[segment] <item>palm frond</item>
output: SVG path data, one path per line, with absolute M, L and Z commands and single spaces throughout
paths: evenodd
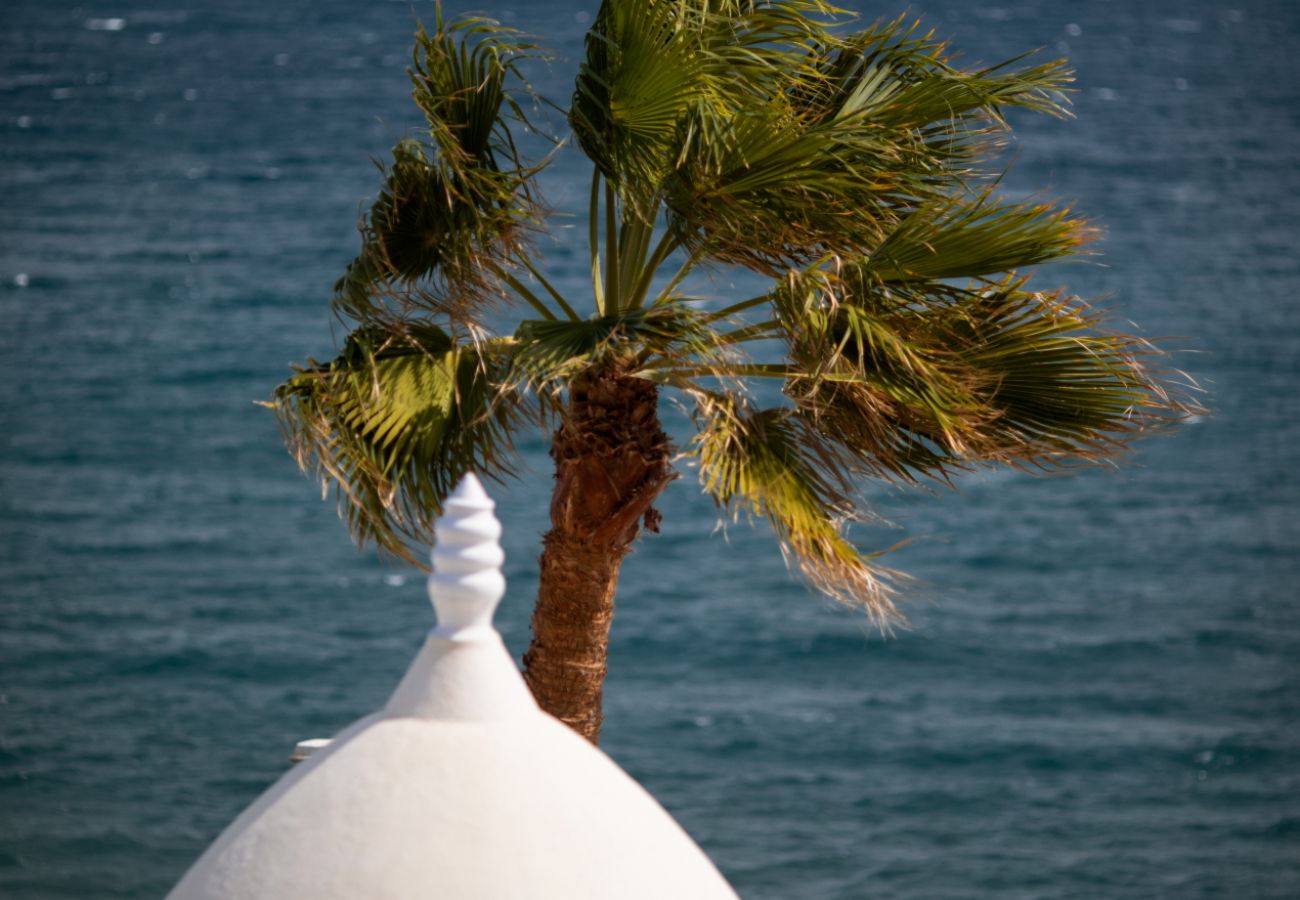
M 742 265 L 775 277 L 790 267 L 803 267 L 827 255 L 857 255 L 881 242 L 893 225 L 911 210 L 918 198 L 939 196 L 934 169 L 915 146 L 891 140 L 889 133 L 855 123 L 827 122 L 805 129 L 771 106 L 734 120 L 700 115 L 693 120 L 681 160 L 664 184 L 665 202 L 672 215 L 672 225 L 690 248 L 701 247 L 713 261 Z
M 1160 353 L 1142 339 L 1101 330 L 1102 316 L 1076 298 L 1027 290 L 1025 278 L 1009 276 L 999 283 L 962 288 L 931 282 L 886 283 L 863 277 L 850 265 L 843 279 L 821 272 L 794 277 L 772 298 L 791 363 L 784 390 L 810 428 L 852 453 L 858 469 L 874 476 L 913 482 L 928 478 L 946 482 L 955 473 L 978 465 L 1003 464 L 1047 470 L 1111 459 L 1133 438 L 1176 422 L 1199 409 L 1158 364 Z
M 1142 338 L 1104 331 L 1104 315 L 1076 297 L 1027 290 L 1024 278 L 1012 278 L 974 294 L 969 303 L 949 311 L 947 327 L 961 362 L 984 381 L 975 391 L 992 413 L 981 425 L 975 450 L 979 460 L 1049 470 L 1111 460 L 1135 438 L 1166 428 L 1202 410 L 1190 395 L 1194 387 L 1160 367 L 1164 354 Z
M 517 66 L 536 50 L 515 32 L 484 19 L 466 18 L 445 24 L 439 12 L 435 33 L 418 29 L 410 74 L 414 100 L 425 115 L 426 134 L 401 140 L 393 149 L 391 165 L 381 166 L 385 183 L 361 224 L 362 250 L 335 287 L 334 306 L 339 314 L 363 322 L 401 316 L 412 311 L 432 312 L 465 319 L 504 294 L 492 275 L 522 249 L 523 235 L 540 218 L 539 201 L 531 181 L 538 168 L 522 161 L 511 131 L 511 123 L 528 125 L 514 92 L 527 90 Z
M 634 365 L 660 355 L 673 359 L 708 357 L 717 343 L 716 335 L 705 315 L 676 304 L 658 307 L 633 309 L 580 321 L 548 320 L 525 320 L 517 329 L 512 354 L 513 380 L 521 387 L 547 394 L 559 393 L 579 372 L 595 369 L 621 360 Z
M 1096 234 L 1094 229 L 1071 211 L 1043 203 L 1006 202 L 995 199 L 990 189 L 973 194 L 961 194 L 920 208 L 899 223 L 869 257 L 851 265 L 858 273 L 888 282 L 919 279 L 961 279 L 982 278 L 1073 255 Z
M 871 302 L 867 296 L 847 292 L 845 282 L 818 272 L 790 278 L 773 297 L 777 323 L 782 330 L 791 367 L 783 389 L 809 428 L 843 447 L 853 456 L 855 470 L 884 479 L 914 483 L 929 478 L 947 481 L 969 449 L 973 429 L 986 413 L 972 391 L 972 376 L 955 363 L 951 350 L 935 339 L 931 323 L 923 312 Z
M 924 127 L 943 122 L 958 123 L 973 117 L 1001 123 L 1004 109 L 1017 107 L 1060 117 L 1068 114 L 1065 95 L 1073 75 L 1063 60 L 1047 61 L 1016 70 L 1011 69 L 1027 57 L 1020 57 L 980 70 L 961 70 L 946 42 L 936 40 L 933 30 L 923 31 L 919 20 L 908 21 L 904 15 L 828 44 L 816 63 L 825 78 L 818 93 L 806 99 L 806 114 L 815 118 L 865 116 L 887 127 Z
M 282 424 L 288 445 L 302 469 L 318 473 L 324 489 L 335 487 L 341 512 L 358 542 L 370 541 L 418 565 L 424 564 L 407 543 L 429 541 L 444 498 L 468 469 L 493 478 L 510 473 L 513 459 L 512 435 L 522 412 L 520 397 L 503 386 L 507 360 L 492 344 L 458 343 L 436 325 L 418 325 L 396 332 L 365 328 L 350 335 L 339 357 L 327 364 L 309 364 L 275 390 L 270 404 Z
M 604 0 L 586 39 L 586 55 L 578 74 L 570 121 L 580 146 L 640 218 L 651 218 L 664 180 L 684 152 L 695 120 L 732 120 L 751 114 L 803 74 L 809 50 L 827 33 L 825 19 L 834 9 L 819 0 L 773 0 L 763 3 L 688 0 Z
M 933 31 L 922 31 L 920 22 L 901 16 L 825 45 L 811 63 L 822 76 L 807 88 L 792 93 L 792 100 L 802 120 L 815 124 L 831 120 L 864 120 L 879 128 L 911 136 L 933 160 L 950 170 L 949 176 L 977 177 L 991 155 L 1003 147 L 1008 130 L 1003 111 L 1014 106 L 1059 117 L 1068 115 L 1066 96 L 1074 75 L 1063 60 L 1054 60 L 1016 69 L 1032 53 L 980 70 L 962 70 L 946 43 L 936 40 Z
M 674 158 L 680 122 L 691 107 L 708 99 L 710 89 L 699 43 L 698 27 L 688 20 L 692 5 L 657 2 L 603 2 L 586 39 L 586 57 L 579 70 L 569 119 L 578 143 L 599 169 L 637 209 L 648 208 L 655 190 Z
M 893 602 L 892 573 L 873 564 L 876 555 L 860 553 L 843 534 L 846 523 L 861 518 L 851 498 L 851 483 L 840 452 L 787 409 L 752 410 L 734 395 L 700 393 L 696 399 L 697 434 L 690 452 L 698 459 L 701 484 L 724 511 L 734 515 L 742 512 L 767 518 L 786 552 L 813 586 L 841 602 L 863 608 L 882 628 L 902 620 Z
M 966 192 L 999 144 L 993 138 L 1003 129 L 1002 110 L 1013 105 L 1063 115 L 1061 92 L 1070 75 L 1059 61 L 1010 72 L 1007 65 L 973 72 L 956 69 L 945 47 L 900 18 L 844 39 L 825 27 L 783 47 L 787 61 L 784 78 L 754 79 L 755 87 L 734 92 L 738 107 L 722 109 L 698 103 L 687 116 L 680 157 L 664 182 L 664 199 L 686 244 L 708 248 L 710 258 L 777 276 L 788 267 L 804 267 L 825 256 L 857 256 L 872 252 L 904 219 L 931 205 L 945 206 Z

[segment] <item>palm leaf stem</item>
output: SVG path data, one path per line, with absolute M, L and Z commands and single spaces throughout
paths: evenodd
M 555 313 L 548 307 L 525 285 L 507 271 L 491 263 L 485 264 L 499 277 L 522 299 L 545 319 L 552 321 L 557 319 Z
M 575 310 L 551 283 L 532 263 L 527 257 L 521 257 L 521 262 L 538 281 L 565 313 L 570 320 L 579 321 L 581 318 Z
M 784 379 L 806 373 L 784 364 L 724 364 L 702 365 L 682 365 L 674 359 L 662 358 L 643 365 L 643 370 L 655 371 L 675 376 L 690 377 L 704 376 L 713 377 L 756 377 Z M 846 380 L 843 376 L 825 375 L 826 380 Z
M 641 368 L 634 371 L 634 376 L 657 384 L 676 388 L 691 396 L 708 395 L 711 391 L 698 383 L 690 380 L 688 376 L 681 376 L 675 371 L 659 369 Z
M 591 276 L 597 313 L 602 316 L 606 313 L 604 287 L 601 271 L 599 238 L 600 184 L 601 174 L 598 167 L 593 166 L 592 182 L 588 216 L 589 232 L 589 244 L 591 263 Z
M 771 301 L 772 294 L 763 294 L 734 304 L 707 315 L 706 322 L 713 322 L 723 319 Z
M 620 257 L 618 293 L 620 298 L 619 307 L 626 310 L 634 308 L 633 295 L 636 285 L 639 281 L 646 263 L 646 255 L 654 227 L 634 215 L 631 219 L 624 218 L 619 229 L 618 252 Z
M 718 334 L 714 340 L 719 345 L 729 345 L 756 340 L 769 339 L 774 336 L 774 332 L 780 331 L 782 327 L 780 323 L 773 320 L 744 326 L 734 331 Z
M 676 359 L 662 358 L 644 364 L 641 371 L 652 371 L 681 377 L 733 377 L 738 378 L 751 377 L 780 379 L 803 378 L 815 378 L 819 381 L 849 384 L 872 384 L 870 380 L 849 372 L 820 372 L 813 374 L 800 367 L 777 363 L 754 363 L 738 364 L 720 363 L 700 365 L 682 365 Z
M 656 307 L 666 304 L 674 299 L 676 289 L 686 277 L 699 263 L 704 258 L 706 251 L 702 245 L 691 253 L 667 284 L 660 292 L 651 306 Z
M 643 266 L 640 276 L 634 288 L 630 299 L 629 308 L 638 309 L 643 305 L 648 294 L 655 274 L 667 259 L 681 244 L 680 240 L 676 238 L 671 230 L 665 230 L 648 259 Z
M 615 191 L 611 182 L 605 178 L 604 190 L 605 202 L 605 256 L 606 260 L 605 283 L 605 300 L 610 312 L 616 313 L 620 311 L 621 304 L 620 289 L 620 261 L 618 247 L 618 229 Z

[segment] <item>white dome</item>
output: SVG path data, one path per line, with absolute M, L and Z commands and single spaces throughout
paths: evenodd
M 169 894 L 170 900 L 360 900 L 422 898 L 456 900 L 735 900 L 736 895 L 701 850 L 652 797 L 603 753 L 538 709 L 489 618 L 499 596 L 485 572 L 498 569 L 501 557 L 483 546 L 497 543 L 491 504 L 473 476 L 466 476 L 439 523 L 431 590 L 441 616 L 455 606 L 457 622 L 435 629 L 383 711 L 358 721 L 287 774 L 233 822 Z M 456 603 L 439 602 L 439 593 L 456 592 Z

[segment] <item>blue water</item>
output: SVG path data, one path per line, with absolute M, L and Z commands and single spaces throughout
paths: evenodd
M 1025 121 L 1009 188 L 1073 199 L 1107 228 L 1103 259 L 1049 273 L 1186 350 L 1175 361 L 1210 389 L 1211 417 L 1141 447 L 1125 468 L 1058 480 L 992 473 L 941 496 L 880 492 L 877 505 L 902 527 L 858 532 L 871 547 L 914 538 L 892 561 L 918 577 L 910 630 L 882 642 L 859 617 L 830 607 L 785 572 L 769 535 L 739 523 L 715 535 L 716 513 L 686 477 L 664 499 L 665 533 L 644 542 L 626 565 L 613 639 L 605 746 L 682 820 L 746 898 L 1292 898 L 1300 895 L 1300 253 L 1300 6 L 1277 0 L 969 4 L 932 0 L 912 5 L 976 60 L 992 61 L 1036 45 L 1068 52 L 1079 69 L 1075 122 Z M 283 452 L 272 417 L 256 405 L 298 360 L 331 352 L 327 290 L 356 247 L 355 217 L 377 181 L 371 164 L 413 120 L 402 73 L 414 17 L 408 2 L 6 1 L 0 11 L 0 897 L 12 898 L 158 897 L 240 808 L 281 773 L 294 740 L 329 733 L 380 704 L 417 648 L 430 617 L 417 574 L 354 551 L 334 513 Z M 550 477 L 541 434 L 524 436 L 527 478 L 495 492 L 506 529 L 510 591 L 500 617 L 511 648 L 522 651 Z M 558 51 L 538 85 L 564 101 L 589 4 L 567 0 L 495 10 Z M 582 164 L 570 154 L 550 173 L 545 191 L 560 210 L 580 203 Z M 582 267 L 569 243 L 548 251 L 560 279 L 577 287 Z M 871 18 L 897 6 L 859 6 Z

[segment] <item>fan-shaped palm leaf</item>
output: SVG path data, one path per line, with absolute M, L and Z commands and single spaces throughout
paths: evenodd
M 898 620 L 888 580 L 892 574 L 873 565 L 873 555 L 860 553 L 843 535 L 844 524 L 859 517 L 851 496 L 850 470 L 838 450 L 787 409 L 752 410 L 735 396 L 699 394 L 696 409 L 698 433 L 691 451 L 698 461 L 702 486 L 725 511 L 763 516 L 770 522 L 783 547 L 814 586 L 841 601 L 862 607 L 883 626 Z
M 712 358 L 719 345 L 719 337 L 712 327 L 708 316 L 679 304 L 651 308 L 639 308 L 578 321 L 548 320 L 525 320 L 517 329 L 511 359 L 517 381 L 521 386 L 547 394 L 561 392 L 578 372 L 610 366 L 629 367 L 657 357 L 673 360 Z
M 1027 290 L 1023 279 L 1010 279 L 974 295 L 969 303 L 950 312 L 949 328 L 962 364 L 983 376 L 984 384 L 976 390 L 994 414 L 980 425 L 978 454 L 984 460 L 1049 469 L 1109 459 L 1134 436 L 1163 428 L 1182 419 L 1193 405 L 1170 392 L 1179 390 L 1163 380 L 1156 361 L 1162 354 L 1145 340 L 1102 330 L 1104 316 L 1075 297 Z
M 271 403 L 301 466 L 318 470 L 324 487 L 333 483 L 340 491 L 340 505 L 357 540 L 371 540 L 419 565 L 422 561 L 408 549 L 407 540 L 427 541 L 444 497 L 468 469 L 494 477 L 511 471 L 512 437 L 521 413 L 520 399 L 504 385 L 509 363 L 500 349 L 487 344 L 457 343 L 443 330 L 426 324 L 397 333 L 365 329 L 350 336 L 341 354 L 332 363 L 305 368 L 276 390 Z
M 1008 464 L 1046 470 L 1107 458 L 1132 437 L 1177 421 L 1193 406 L 1184 396 L 1175 396 L 1152 362 L 1158 351 L 1141 339 L 1100 331 L 1101 315 L 1075 298 L 1026 290 L 1025 279 L 1010 277 L 994 285 L 963 289 L 934 285 L 923 295 L 915 282 L 899 295 L 896 284 L 803 277 L 777 295 L 776 304 L 792 364 L 784 390 L 813 428 L 855 455 L 859 467 L 876 475 L 914 480 L 927 476 L 947 480 L 952 472 L 975 465 Z M 822 285 L 821 291 L 808 289 L 809 281 Z
M 983 278 L 1072 255 L 1096 234 L 1084 220 L 1050 204 L 1033 204 L 997 201 L 989 190 L 973 195 L 962 194 L 921 208 L 899 223 L 869 257 L 848 266 L 857 273 L 886 281 Z
M 586 57 L 579 70 L 570 121 L 580 145 L 641 219 L 650 218 L 663 181 L 683 151 L 694 118 L 733 120 L 763 108 L 805 70 L 808 50 L 826 35 L 826 26 L 818 16 L 834 9 L 819 0 L 775 0 L 763 3 L 692 0 L 639 3 L 605 0 L 586 38 Z
M 519 250 L 523 230 L 540 219 L 531 179 L 537 170 L 521 161 L 509 123 L 528 124 L 507 83 L 512 79 L 522 86 L 518 65 L 534 48 L 512 31 L 485 20 L 469 18 L 444 23 L 439 13 L 436 32 L 417 31 L 411 78 L 414 99 L 426 118 L 426 136 L 401 140 L 394 148 L 392 164 L 384 168 L 384 185 L 362 224 L 363 248 L 335 289 L 334 308 L 343 315 L 359 321 L 370 321 L 415 310 L 448 314 L 462 319 L 501 294 L 494 277 Z

